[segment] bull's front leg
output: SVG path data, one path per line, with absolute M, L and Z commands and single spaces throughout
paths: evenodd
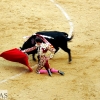
M 37 49 L 32 52 L 32 57 L 33 61 L 36 61 L 35 55 L 37 54 Z M 37 58 L 38 58 L 38 57 L 37 56 Z
M 32 54 L 32 57 L 33 61 L 36 61 L 35 54 Z

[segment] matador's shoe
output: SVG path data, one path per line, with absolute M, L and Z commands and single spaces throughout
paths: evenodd
M 64 76 L 64 72 L 63 72 L 59 70 L 58 73 Z
M 51 76 L 52 76 L 52 74 L 50 70 L 51 69 L 46 70 L 48 71 L 48 75 Z

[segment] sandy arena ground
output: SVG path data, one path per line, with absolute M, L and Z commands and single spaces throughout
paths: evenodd
M 43 75 L 37 74 L 35 72 L 35 68 L 37 67 L 33 67 L 33 72 L 28 72 L 28 68 L 25 66 L 21 64 L 13 62 L 8 61 L 2 58 L 0 58 L 0 90 L 7 90 L 8 92 L 8 100 L 100 100 L 100 44 L 100 1 L 98 0 L 55 0 L 53 4 L 52 0 L 0 0 L 0 53 L 6 50 L 8 50 L 14 48 L 19 48 L 24 42 L 23 36 L 31 35 L 36 32 L 39 31 L 48 30 L 52 30 L 63 31 L 69 33 L 70 27 L 69 22 L 61 11 L 54 3 L 55 3 L 61 6 L 69 16 L 71 20 L 70 21 L 74 24 L 74 28 L 73 32 L 74 36 L 73 41 L 68 43 L 68 45 L 72 52 L 72 60 L 73 60 L 71 64 L 68 64 L 68 57 L 67 53 L 60 49 L 56 54 L 52 60 L 50 60 L 50 64 L 52 68 L 60 69 L 61 70 L 65 72 L 64 76 L 58 75 L 60 74 L 55 74 L 54 73 L 52 77 L 50 77 L 46 74 L 41 74 Z M 30 54 L 29 59 L 30 65 L 33 66 L 37 64 L 37 62 L 32 61 L 32 58 Z

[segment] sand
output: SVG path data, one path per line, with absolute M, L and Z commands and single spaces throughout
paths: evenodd
M 53 74 L 51 78 L 46 74 L 36 74 L 35 71 L 36 67 L 33 66 L 38 63 L 33 61 L 32 62 L 32 57 L 30 54 L 29 59 L 30 64 L 33 68 L 33 72 L 29 72 L 27 67 L 21 64 L 15 62 L 11 62 L 4 59 L 0 57 L 0 90 L 8 90 L 8 100 L 100 100 L 100 51 L 99 53 L 100 45 L 100 27 L 99 29 L 100 23 L 100 4 L 99 0 L 56 0 L 53 2 L 49 0 L 1 0 L 0 3 L 0 53 L 7 50 L 14 48 L 19 48 L 24 42 L 23 36 L 29 36 L 38 31 L 51 30 L 63 31 L 69 34 L 70 28 L 69 22 L 73 23 L 73 31 L 74 37 L 72 41 L 68 43 L 68 47 L 71 49 L 72 57 L 72 63 L 68 65 L 68 54 L 61 49 L 57 52 L 52 60 L 50 60 L 50 67 L 66 72 L 64 76 L 57 74 Z M 61 11 L 54 3 L 60 5 L 68 15 L 70 18 L 70 20 L 67 19 Z

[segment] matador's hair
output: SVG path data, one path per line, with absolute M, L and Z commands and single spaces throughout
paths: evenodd
M 37 37 L 36 36 L 35 42 L 37 42 L 42 43 L 43 41 L 41 38 Z

